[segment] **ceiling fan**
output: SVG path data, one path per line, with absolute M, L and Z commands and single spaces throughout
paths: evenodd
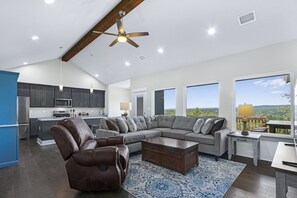
M 118 34 L 110 33 L 107 32 L 93 31 L 93 33 L 100 34 L 104 34 L 118 37 L 109 45 L 111 47 L 117 43 L 120 42 L 127 42 L 133 46 L 137 48 L 140 46 L 131 39 L 131 37 L 147 36 L 150 34 L 147 32 L 140 32 L 126 33 L 123 27 L 123 24 L 121 20 L 120 19 L 116 19 L 117 28 L 118 30 Z M 120 11 L 119 13 L 121 17 L 123 17 L 125 16 L 125 12 L 124 11 Z

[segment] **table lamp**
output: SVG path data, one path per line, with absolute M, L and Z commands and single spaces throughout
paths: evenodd
M 124 116 L 127 116 L 128 115 L 127 110 L 130 110 L 130 103 L 128 102 L 121 102 L 120 105 L 120 110 L 124 110 L 126 112 L 122 115 Z
M 243 119 L 242 118 L 243 126 L 243 130 L 241 134 L 243 135 L 247 135 L 249 134 L 247 128 L 248 117 L 254 116 L 255 115 L 254 111 L 253 106 L 252 104 L 248 104 L 244 103 L 244 104 L 238 106 L 237 115 L 238 117 L 242 117 Z

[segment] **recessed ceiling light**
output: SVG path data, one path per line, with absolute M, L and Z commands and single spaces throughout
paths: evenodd
M 164 53 L 164 49 L 162 48 L 158 48 L 158 53 L 163 54 Z
M 95 74 L 95 75 L 98 79 L 99 75 L 99 74 Z
M 27 62 L 23 62 L 23 65 L 27 65 L 29 63 Z
M 45 0 L 45 3 L 50 4 L 54 3 L 56 1 L 54 0 Z
M 216 33 L 216 29 L 214 28 L 209 28 L 208 31 L 209 36 L 210 35 L 214 35 Z
M 130 66 L 130 62 L 126 61 L 125 64 L 127 67 Z
M 34 35 L 34 37 L 33 35 L 31 39 L 34 40 L 38 40 L 40 38 L 38 36 Z

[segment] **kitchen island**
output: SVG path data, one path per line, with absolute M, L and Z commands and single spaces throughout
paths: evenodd
M 53 117 L 46 117 L 44 118 L 38 118 L 38 135 L 37 140 L 38 144 L 42 146 L 51 144 L 55 144 L 55 142 L 51 133 L 51 128 L 52 126 L 57 124 L 58 121 L 65 119 L 65 117 L 59 117 L 61 118 Z M 91 126 L 97 125 L 99 124 L 99 120 L 107 116 L 81 116 L 85 121 L 91 129 L 93 127 Z

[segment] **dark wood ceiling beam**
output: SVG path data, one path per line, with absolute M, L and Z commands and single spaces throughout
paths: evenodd
M 100 36 L 102 34 L 99 34 L 93 33 L 94 30 L 103 32 L 107 30 L 116 23 L 116 18 L 121 18 L 118 12 L 122 10 L 126 12 L 126 15 L 144 1 L 145 0 L 123 0 L 118 4 L 100 21 L 86 34 L 69 50 L 62 56 L 62 60 L 67 62 L 68 61 L 77 54 L 83 49 L 96 39 L 96 38 Z

